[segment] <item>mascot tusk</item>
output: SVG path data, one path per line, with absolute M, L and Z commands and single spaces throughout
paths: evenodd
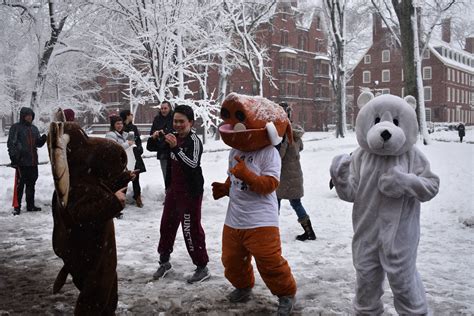
M 67 206 L 70 185 L 69 178 L 69 171 L 67 159 L 67 145 L 70 139 L 68 134 L 64 134 L 64 123 L 51 122 L 48 137 L 48 148 L 51 165 L 55 188 L 59 202 L 63 209 Z
M 282 142 L 282 140 L 283 138 L 278 135 L 278 132 L 273 122 L 270 122 L 266 123 L 266 128 L 268 136 L 272 145 L 275 146 Z

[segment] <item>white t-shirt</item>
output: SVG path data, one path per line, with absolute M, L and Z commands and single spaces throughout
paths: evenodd
M 246 229 L 270 226 L 279 227 L 278 204 L 275 191 L 269 194 L 264 195 L 258 194 L 250 190 L 248 185 L 228 172 L 231 181 L 231 185 L 229 193 L 230 198 L 225 223 L 228 226 L 238 229 Z M 281 159 L 277 150 L 272 146 L 268 146 L 260 150 L 251 152 L 243 152 L 232 148 L 229 155 L 229 170 L 234 167 L 237 163 L 234 157 L 237 156 L 243 159 L 247 167 L 256 174 L 260 176 L 263 175 L 275 177 L 279 181 L 280 177 L 281 163 Z

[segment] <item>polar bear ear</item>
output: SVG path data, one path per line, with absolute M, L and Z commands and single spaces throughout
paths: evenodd
M 416 109 L 416 100 L 413 96 L 409 95 L 404 98 L 404 99 L 415 111 Z
M 357 104 L 359 108 L 361 108 L 375 97 L 374 96 L 371 92 L 364 92 L 360 94 L 357 100 Z

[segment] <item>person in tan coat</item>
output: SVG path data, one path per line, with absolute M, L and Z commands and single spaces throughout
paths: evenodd
M 122 147 L 113 141 L 96 137 L 88 137 L 76 123 L 70 122 L 60 123 L 52 122 L 48 138 L 48 146 L 55 186 L 52 203 L 54 224 L 53 235 L 53 248 L 56 255 L 62 259 L 64 264 L 57 277 L 52 292 L 57 293 L 65 283 L 68 273 L 72 276 L 73 282 L 80 292 L 74 311 L 74 315 L 114 315 L 117 304 L 117 275 L 116 271 L 117 259 L 113 218 L 124 208 L 125 198 L 124 189 L 134 177 L 133 172 L 125 171 L 127 157 Z
M 304 195 L 303 178 L 303 174 L 300 162 L 300 153 L 303 149 L 303 144 L 302 137 L 304 133 L 304 129 L 299 124 L 291 123 L 293 138 L 291 144 L 286 136 L 278 147 L 277 145 L 282 162 L 280 182 L 276 192 L 278 200 L 278 207 L 280 208 L 282 198 L 283 199 L 289 200 L 291 206 L 294 210 L 298 218 L 298 221 L 304 229 L 304 233 L 295 238 L 300 241 L 311 240 L 315 240 L 316 236 L 312 227 L 310 218 L 302 204 L 301 199 Z M 279 104 L 284 108 L 291 121 L 291 108 L 285 103 Z

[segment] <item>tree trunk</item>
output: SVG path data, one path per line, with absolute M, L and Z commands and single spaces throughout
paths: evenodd
M 41 96 L 44 89 L 45 79 L 46 79 L 49 62 L 55 46 L 57 42 L 67 17 L 62 18 L 58 26 L 57 27 L 55 23 L 54 10 L 54 1 L 49 1 L 49 12 L 50 22 L 51 28 L 50 39 L 45 43 L 43 53 L 40 60 L 38 70 L 37 79 L 36 77 L 34 88 L 32 92 L 30 103 L 30 107 L 34 110 L 38 107 Z

